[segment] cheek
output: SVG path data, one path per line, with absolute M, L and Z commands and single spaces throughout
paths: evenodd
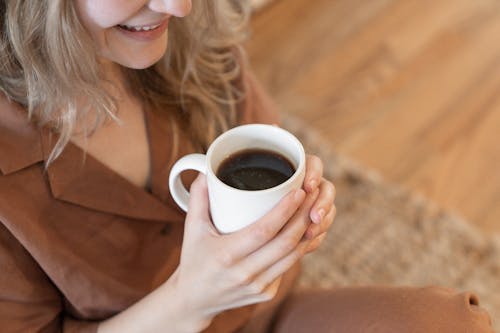
M 109 53 L 108 44 L 108 38 L 113 36 L 114 27 L 118 24 L 126 20 L 133 15 L 144 6 L 144 0 L 76 0 L 76 7 L 79 18 L 84 28 L 90 35 L 100 55 L 105 55 Z
M 140 10 L 144 6 L 145 0 L 139 0 L 77 0 L 77 10 L 81 19 L 85 25 L 90 25 L 96 28 L 110 28 L 126 20 Z
M 77 0 L 78 11 L 81 22 L 94 41 L 99 56 L 120 64 L 126 67 L 135 68 L 143 68 L 148 67 L 161 58 L 166 49 L 167 40 L 166 35 L 154 42 L 150 43 L 139 43 L 126 39 L 116 30 L 115 26 L 126 21 L 135 15 L 143 8 L 147 1 L 143 0 Z

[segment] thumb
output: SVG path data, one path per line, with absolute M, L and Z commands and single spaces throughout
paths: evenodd
M 203 222 L 210 222 L 209 207 L 208 189 L 207 185 L 206 176 L 202 173 L 200 173 L 190 187 L 190 195 L 187 214 L 186 220 L 187 224 L 199 224 Z

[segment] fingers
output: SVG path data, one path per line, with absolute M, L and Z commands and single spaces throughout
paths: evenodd
M 276 235 L 290 219 L 295 213 L 304 200 L 305 194 L 304 190 L 299 189 L 293 191 L 288 194 L 268 213 L 263 217 L 254 223 L 232 234 L 226 236 L 230 243 L 235 245 L 230 247 L 232 250 L 231 256 L 235 262 L 240 259 L 247 256 L 267 243 L 276 236 Z
M 306 253 L 310 253 L 313 252 L 318 249 L 322 242 L 323 242 L 327 235 L 327 233 L 326 232 L 317 236 L 317 237 L 310 241 L 306 249 Z
M 203 173 L 200 173 L 190 187 L 190 195 L 187 214 L 188 218 L 190 217 L 193 221 L 206 220 L 204 221 L 210 220 L 209 213 L 209 206 L 208 191 L 206 177 Z
M 318 190 L 307 196 L 304 202 L 294 215 L 279 234 L 267 244 L 258 250 L 252 253 L 238 264 L 238 269 L 245 272 L 254 272 L 257 274 L 267 269 L 291 252 L 295 250 L 303 237 L 304 233 L 311 222 L 309 218 L 309 212 L 311 208 L 318 196 L 319 192 Z
M 287 271 L 298 261 L 305 255 L 310 241 L 301 241 L 296 248 L 266 270 L 264 271 L 253 280 L 256 285 L 264 285 L 268 284 L 273 281 L 278 277 L 282 275 Z
M 258 303 L 271 300 L 277 293 L 279 289 L 281 282 L 281 275 L 269 283 L 263 284 L 252 283 L 244 287 L 248 290 L 242 295 L 240 295 L 241 299 L 234 299 L 232 308 Z
M 255 281 L 251 284 L 247 286 L 247 292 L 250 297 L 249 299 L 247 295 L 247 299 L 253 303 L 269 301 L 274 298 L 277 293 L 279 286 L 281 282 L 281 275 L 276 278 L 272 280 L 264 282 L 265 281 Z
M 323 221 L 319 224 L 313 223 L 308 227 L 308 229 L 305 234 L 305 238 L 311 240 L 315 238 L 319 235 L 328 231 L 334 220 L 336 215 L 336 206 L 334 205 L 332 206 L 331 206 L 330 210 L 322 220 Z
M 311 219 L 315 224 L 320 224 L 324 218 L 331 208 L 335 200 L 336 192 L 334 185 L 329 181 L 323 179 L 319 187 L 320 191 L 320 195 L 317 201 L 311 210 Z
M 319 185 L 321 181 L 323 174 L 323 164 L 320 158 L 316 156 L 312 155 L 307 155 L 306 160 L 306 172 L 304 182 L 304 188 L 308 193 L 312 193 Z

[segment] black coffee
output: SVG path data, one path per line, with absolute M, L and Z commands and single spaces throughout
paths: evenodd
M 286 157 L 274 152 L 262 149 L 248 149 L 237 152 L 231 155 L 222 162 L 217 171 L 217 176 L 221 181 L 230 186 L 238 189 L 247 190 L 261 190 L 271 188 L 284 182 L 294 174 L 295 169 L 291 162 Z

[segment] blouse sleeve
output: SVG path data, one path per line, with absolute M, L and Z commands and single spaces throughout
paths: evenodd
M 80 321 L 64 315 L 61 295 L 42 269 L 30 255 L 0 221 L 0 323 L 1 331 L 6 333 L 15 332 L 33 332 L 54 333 L 58 332 L 91 333 L 97 332 L 98 323 Z

